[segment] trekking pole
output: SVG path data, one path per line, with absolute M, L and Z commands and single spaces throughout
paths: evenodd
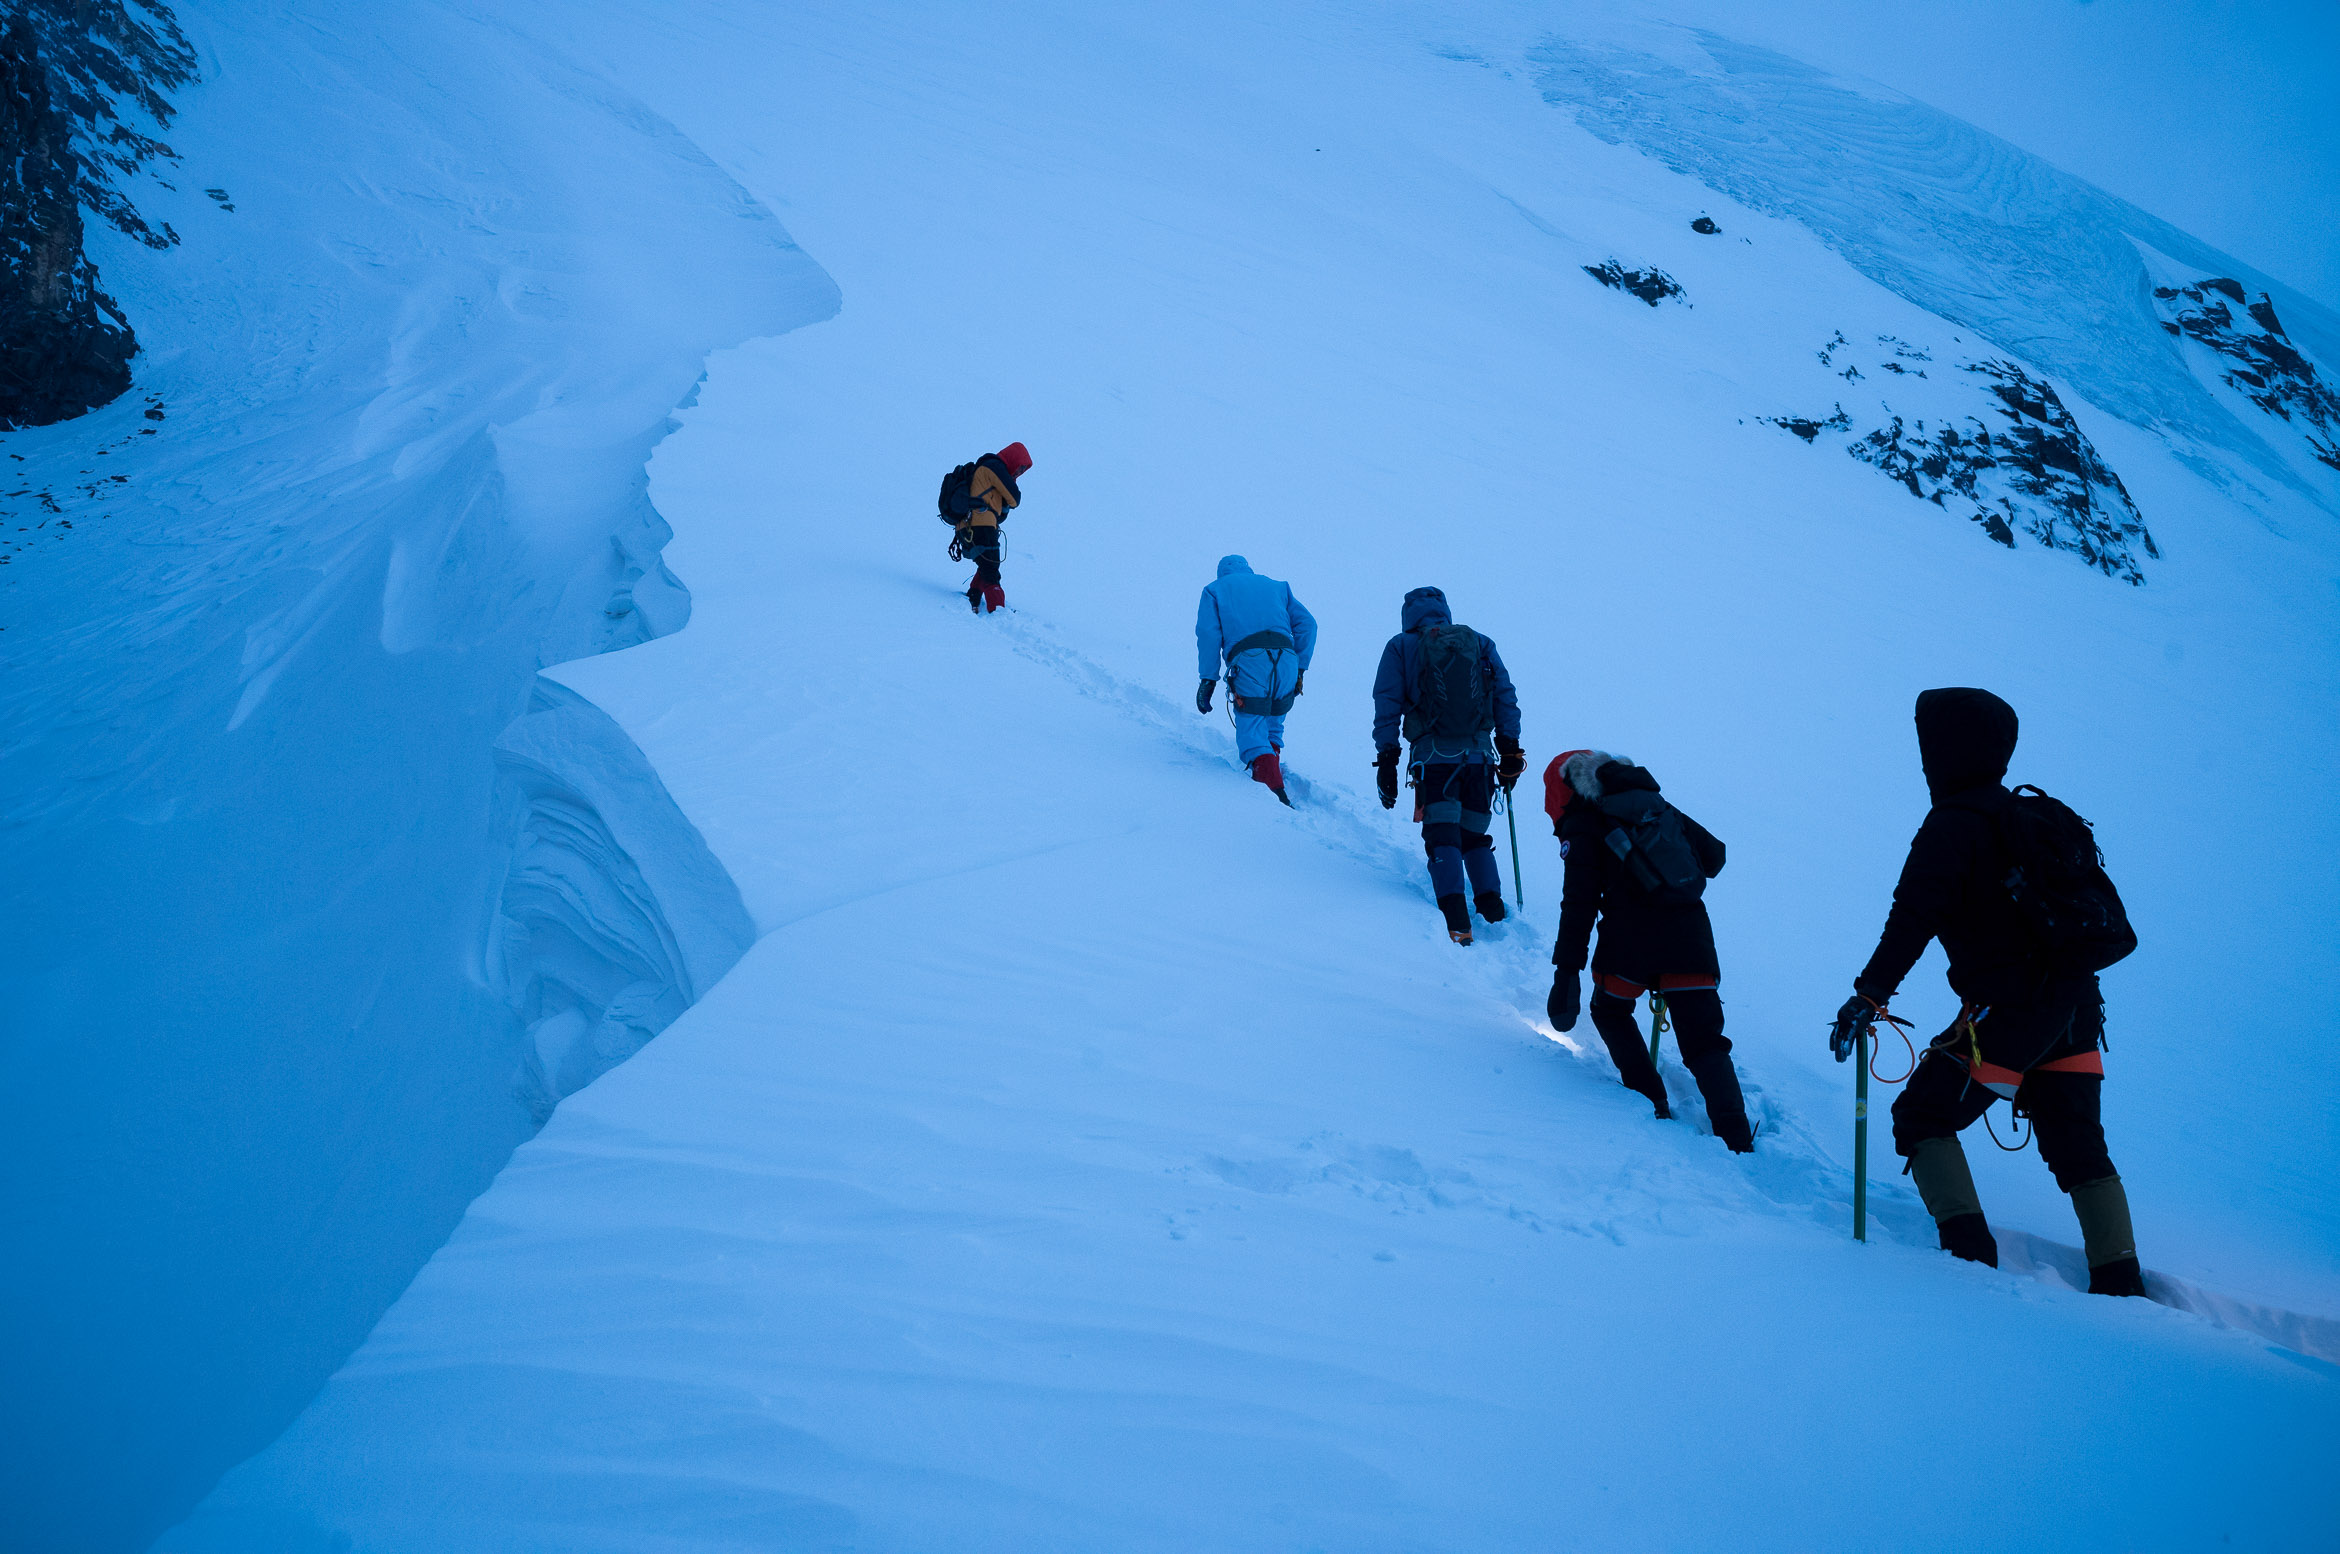
M 1652 1026 L 1650 1040 L 1650 1054 L 1653 1065 L 1658 1061 L 1661 1034 L 1668 1028 L 1668 1010 L 1666 1002 L 1662 996 L 1653 991 L 1651 997 Z
M 1853 1209 L 1855 1241 L 1865 1242 L 1869 1058 L 1868 1053 L 1868 1030 L 1864 1027 L 1856 1035 L 1855 1046 L 1856 1076 Z
M 1504 806 L 1510 837 L 1510 842 L 1514 868 L 1515 901 L 1519 910 L 1524 911 L 1524 884 L 1520 872 L 1520 857 L 1516 831 L 1515 802 L 1512 790 L 1506 789 Z

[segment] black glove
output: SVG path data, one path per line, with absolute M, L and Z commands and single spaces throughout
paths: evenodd
M 1519 742 L 1511 737 L 1498 734 L 1495 738 L 1495 744 L 1500 756 L 1497 773 L 1498 780 L 1505 791 L 1510 792 L 1525 769 L 1525 757 Z
M 1397 746 L 1385 746 L 1378 749 L 1375 763 L 1377 774 L 1377 789 L 1382 807 L 1386 809 L 1394 808 L 1398 791 L 1397 770 L 1399 751 Z
M 1857 1039 L 1871 1035 L 1881 1007 L 1862 994 L 1857 992 L 1840 1007 L 1830 1032 L 1830 1048 L 1837 1062 L 1842 1063 L 1853 1055 Z
M 1551 991 L 1547 1001 L 1547 1013 L 1552 1025 L 1561 1032 L 1572 1031 L 1581 1011 L 1581 991 L 1579 975 L 1574 971 L 1556 970 Z
M 1205 678 L 1200 681 L 1196 695 L 1196 704 L 1198 712 L 1207 714 L 1211 710 L 1214 691 L 1217 681 L 1211 678 Z

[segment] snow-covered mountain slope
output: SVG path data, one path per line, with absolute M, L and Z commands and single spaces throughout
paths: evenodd
M 774 220 L 657 116 L 535 35 L 431 5 L 344 9 L 187 7 L 205 78 L 175 129 L 183 188 L 152 196 L 185 245 L 157 254 L 117 236 L 100 259 L 142 339 L 135 394 L 84 420 L 6 437 L 0 582 L 7 997 L 0 1018 L 0 1234 L 9 1421 L 0 1496 L 10 1549 L 138 1547 L 190 1506 L 222 1469 L 272 1438 L 376 1319 L 557 1095 L 617 1058 L 722 974 L 753 934 L 735 889 L 620 730 L 535 670 L 680 626 L 689 601 L 657 559 L 666 530 L 645 499 L 643 463 L 711 348 L 827 315 L 835 291 Z
M 555 33 L 783 218 L 843 292 L 835 321 L 721 353 L 650 481 L 694 608 L 689 628 L 553 675 L 625 728 L 733 880 L 761 938 L 701 1004 L 558 1110 L 300 1421 L 156 1546 L 162 1550 L 1932 1548 L 2317 1548 L 2330 1537 L 2336 1298 L 2333 856 L 2340 566 L 2328 493 L 2213 394 L 2159 321 L 2136 243 L 2052 171 L 1995 142 L 1989 200 L 1960 204 L 1975 140 L 1902 134 L 1874 158 L 1916 205 L 1964 212 L 1891 248 L 1906 284 L 1881 284 L 1780 169 L 1859 164 L 1864 141 L 1820 126 L 1762 184 L 1593 132 L 1553 90 L 1554 60 L 1624 45 L 1607 25 L 1537 9 L 1190 8 L 1156 18 L 1088 8 L 536 7 L 499 9 L 517 38 Z M 2146 946 L 2112 974 L 2107 1126 L 2163 1296 L 2226 1299 L 2229 1322 L 2076 1295 L 2055 1274 L 2072 1222 L 2037 1159 L 1971 1149 L 2012 1266 L 1993 1274 L 1947 1260 L 1876 1138 L 1877 1243 L 1847 1242 L 1850 1076 L 1822 1055 L 1821 1026 L 1869 949 L 1922 800 L 1908 707 L 1934 684 L 1988 684 L 2025 716 L 2017 769 L 2094 818 Z M 1647 1110 L 1540 1014 L 1559 868 L 1541 823 L 1522 816 L 1529 911 L 1464 953 L 1437 931 L 1410 830 L 1366 796 L 1367 684 L 1405 588 L 1429 582 L 1504 648 L 1536 760 L 1583 743 L 1631 751 L 1733 849 L 1713 893 L 1733 1039 L 1764 1130 L 1751 1161 Z M 2071 453 L 2142 586 L 1908 484 L 1865 436 L 1900 414 L 1910 440 L 2001 413 L 1986 359 L 2043 383 L 2139 524 Z M 1296 814 L 1239 780 L 1222 727 L 1190 712 L 1193 595 L 1227 550 L 1296 585 L 1324 632 L 1291 732 Z M 2135 262 L 2137 339 L 2096 340 L 2086 297 L 2006 306 L 2062 325 L 2037 353 L 1939 295 L 1997 296 L 2005 274 L 1965 242 L 1988 226 Z M 1010 527 L 1009 617 L 970 620 L 925 503 L 941 468 L 1016 437 L 1039 459 Z M 1616 85 L 1618 122 L 1666 125 L 1687 83 Z M 1722 92 L 1734 67 L 1685 33 L 1660 53 Z M 1680 285 L 1653 307 L 1589 275 L 1609 260 Z M 1931 960 L 1900 1002 L 1926 1030 L 1952 1013 Z M 1764 106 L 1780 125 L 1858 88 L 1808 81 Z M 1996 465 L 1976 475 L 1990 502 L 2055 507 Z M 1784 430 L 1843 401 L 1844 430 Z

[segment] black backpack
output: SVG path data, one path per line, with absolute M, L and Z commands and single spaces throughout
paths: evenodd
M 2033 785 L 2017 786 L 2003 812 L 1992 815 L 2011 862 L 2001 884 L 2031 940 L 2035 956 L 2049 974 L 2096 973 L 2120 961 L 2136 950 L 2138 941 L 2115 886 L 2106 873 L 2091 823 Z
M 1483 666 L 1482 638 L 1467 626 L 1442 623 L 1425 627 L 1420 633 L 1414 703 L 1404 718 L 1404 733 L 1409 741 L 1431 740 L 1449 744 L 1471 740 L 1494 729 L 1495 715 L 1493 685 Z
M 956 467 L 943 477 L 938 498 L 938 515 L 942 521 L 957 525 L 965 515 L 968 504 L 966 498 L 977 463 L 972 461 Z M 959 497 L 957 513 L 953 511 L 953 496 Z
M 1708 878 L 1688 837 L 1680 812 L 1653 791 L 1637 790 L 1604 796 L 1596 804 L 1611 823 L 1603 841 L 1623 865 L 1638 895 L 1655 905 L 1686 905 L 1700 900 Z

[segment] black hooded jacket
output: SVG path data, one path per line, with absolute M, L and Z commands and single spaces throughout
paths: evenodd
M 1950 962 L 1947 980 L 1963 1000 L 1974 1005 L 2019 1005 L 2080 997 L 2092 977 L 2050 988 L 2035 962 L 2030 939 L 2003 884 L 2013 862 L 2000 830 L 2013 799 L 2002 782 L 2018 738 L 2018 717 L 2007 703 L 1983 689 L 1949 688 L 1924 691 L 1917 699 L 1915 716 L 1920 752 L 1932 805 L 1910 848 L 1880 942 L 1855 984 L 1858 991 L 1882 1004 L 1893 995 L 1932 939 L 1939 939 Z
M 1552 963 L 1570 974 L 1586 966 L 1588 944 L 1597 920 L 1600 938 L 1590 957 L 1592 968 L 1653 988 L 1665 974 L 1720 975 L 1712 925 L 1702 901 L 1667 905 L 1649 901 L 1634 886 L 1625 866 L 1604 841 L 1613 823 L 1596 804 L 1599 795 L 1659 791 L 1657 782 L 1642 768 L 1611 761 L 1598 767 L 1599 794 L 1580 795 L 1570 803 L 1559 828 L 1565 872 L 1562 910 Z M 1686 836 L 1708 878 L 1720 874 L 1726 856 L 1723 844 L 1685 813 L 1682 818 Z

